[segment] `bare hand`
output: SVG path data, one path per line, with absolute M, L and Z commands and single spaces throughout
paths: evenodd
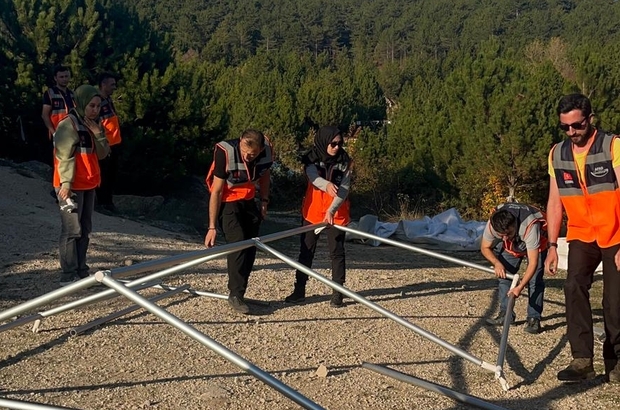
M 334 221 L 334 216 L 332 213 L 328 212 L 327 211 L 324 219 L 323 222 L 330 224 L 328 225 L 333 225 Z
M 548 251 L 547 256 L 545 260 L 545 272 L 552 276 L 554 276 L 557 272 L 558 258 L 557 251 L 554 247 L 550 247 Z M 616 254 L 616 265 L 618 265 L 618 254 Z
M 84 124 L 89 128 L 92 133 L 96 135 L 102 133 L 103 131 L 101 127 L 98 123 L 93 120 L 89 118 L 84 118 Z
M 500 278 L 505 279 L 506 277 L 505 267 L 500 263 L 502 262 L 498 262 L 494 265 L 494 269 L 496 277 Z
M 73 194 L 69 189 L 65 188 L 60 188 L 57 195 L 62 200 L 66 200 L 72 196 Z
M 217 235 L 217 231 L 214 229 L 209 229 L 206 235 L 205 240 L 205 245 L 207 248 L 211 248 L 215 246 L 215 240 Z
M 513 295 L 514 295 L 515 298 L 518 298 L 520 295 L 523 289 L 522 287 L 518 286 L 517 286 L 512 289 L 509 290 L 507 294 L 508 296 Z
M 261 202 L 261 216 L 263 220 L 266 218 L 267 214 L 267 209 L 268 203 L 266 202 Z
M 615 255 L 614 259 L 616 267 L 617 270 L 620 271 L 620 248 Z
M 334 198 L 337 197 L 338 189 L 334 183 L 329 182 L 327 186 L 326 193 Z

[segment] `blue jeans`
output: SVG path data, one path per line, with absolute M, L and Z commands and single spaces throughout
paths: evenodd
M 543 279 L 544 267 L 544 261 L 548 252 L 546 250 L 539 253 L 536 270 L 533 276 L 528 283 L 528 298 L 527 317 L 530 318 L 540 319 L 543 311 L 543 303 L 545 284 Z M 519 271 L 520 264 L 525 257 L 517 257 L 505 251 L 501 245 L 493 250 L 505 269 L 508 273 L 515 274 Z M 507 294 L 510 288 L 512 281 L 507 279 L 498 279 L 498 285 L 500 305 L 500 312 L 506 312 L 508 299 Z M 515 317 L 514 310 L 511 314 Z

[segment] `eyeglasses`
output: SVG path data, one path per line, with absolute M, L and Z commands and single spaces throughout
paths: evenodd
M 571 128 L 578 131 L 583 130 L 587 127 L 586 122 L 587 118 L 585 118 L 581 121 L 570 124 L 565 124 L 561 123 L 560 122 L 559 127 L 562 131 L 567 132 Z
M 343 141 L 341 140 L 337 141 L 334 141 L 329 143 L 329 145 L 332 149 L 333 148 L 339 147 L 343 145 Z

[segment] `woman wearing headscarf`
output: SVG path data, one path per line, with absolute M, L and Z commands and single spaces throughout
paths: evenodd
M 325 126 L 320 128 L 315 136 L 313 148 L 301 158 L 308 181 L 306 192 L 302 206 L 303 225 L 315 224 L 325 222 L 331 225 L 347 225 L 350 220 L 350 206 L 348 198 L 351 178 L 351 159 L 342 146 L 344 141 L 338 128 L 331 126 Z M 344 248 L 345 232 L 327 226 L 326 231 L 332 268 L 332 281 L 342 285 L 345 281 L 345 252 Z M 301 234 L 299 262 L 311 269 L 319 234 L 312 231 Z M 296 270 L 296 279 L 293 293 L 284 299 L 286 303 L 303 303 L 305 299 L 305 292 L 308 275 Z M 330 301 L 332 307 L 343 307 L 343 294 L 334 291 Z
M 75 90 L 75 108 L 71 109 L 67 117 L 60 122 L 54 135 L 54 170 L 53 183 L 59 200 L 61 220 L 61 231 L 59 243 L 59 254 L 61 269 L 60 285 L 64 285 L 78 278 L 87 277 L 89 268 L 86 263 L 86 255 L 89 243 L 89 235 L 92 230 L 92 216 L 95 199 L 95 189 L 101 182 L 98 160 L 108 156 L 110 149 L 104 131 L 98 121 L 101 99 L 96 88 L 89 85 L 82 85 Z

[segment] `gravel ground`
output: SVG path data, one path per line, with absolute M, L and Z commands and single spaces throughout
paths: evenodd
M 572 385 L 559 383 L 554 375 L 571 360 L 565 334 L 562 276 L 548 279 L 543 333 L 534 336 L 524 332 L 525 298 L 517 300 L 517 323 L 511 329 L 504 373 L 512 388 L 505 393 L 491 373 L 349 298 L 342 309 L 329 308 L 329 288 L 315 280 L 309 281 L 307 304 L 292 307 L 281 302 L 292 289 L 294 272 L 281 261 L 260 253 L 246 297 L 269 302 L 269 306 L 255 305 L 253 315 L 235 314 L 222 299 L 181 294 L 157 303 L 199 331 L 323 407 L 330 409 L 464 409 L 470 407 L 433 392 L 380 375 L 361 366 L 363 362 L 374 363 L 475 396 L 507 409 L 608 409 L 620 407 L 619 387 L 604 383 L 600 344 L 596 344 L 596 380 Z M 0 398 L 83 409 L 295 409 L 300 407 L 274 389 L 150 313 L 139 310 L 77 336 L 70 336 L 71 329 L 131 305 L 131 301 L 120 297 L 44 319 L 37 334 L 29 323 L 0 333 Z M 485 326 L 484 319 L 497 313 L 496 281 L 486 273 L 456 266 L 393 247 L 373 247 L 352 243 L 347 245 L 347 287 L 373 302 L 480 359 L 495 365 L 502 329 Z M 6 193 L 0 197 L 2 236 L 0 240 L 0 312 L 58 288 L 57 238 L 60 220 L 49 194 L 49 183 L 12 167 L 0 166 L 0 183 Z M 96 214 L 89 256 L 90 270 L 108 269 L 202 249 L 202 238 L 164 231 L 147 224 Z M 225 260 L 215 260 L 166 278 L 167 285 L 190 284 L 194 289 L 226 294 Z M 106 289 L 101 284 L 35 310 L 39 312 Z M 320 274 L 330 274 L 325 243 L 320 243 L 315 268 Z M 295 241 L 282 241 L 272 245 L 291 257 L 296 257 Z M 463 253 L 450 255 L 480 263 L 480 255 Z M 162 292 L 149 288 L 139 293 L 151 297 Z M 594 292 L 600 293 L 601 281 L 595 282 Z M 601 314 L 599 305 L 595 312 L 598 322 Z

